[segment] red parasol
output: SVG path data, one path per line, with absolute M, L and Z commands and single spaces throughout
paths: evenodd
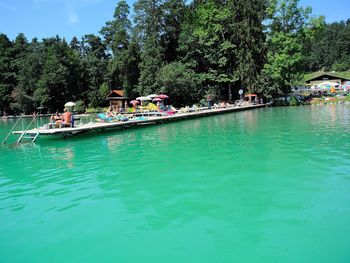
M 159 96 L 158 94 L 158 98 L 163 99 L 161 100 L 169 98 L 168 96 L 164 94 L 160 94 Z
M 139 103 L 140 102 L 136 100 L 131 100 L 133 101 L 129 101 L 131 102 L 129 103 L 134 105 Z

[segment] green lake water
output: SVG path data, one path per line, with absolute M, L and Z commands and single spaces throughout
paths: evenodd
M 0 262 L 244 262 L 350 262 L 350 105 L 330 105 L 287 108 L 268 108 L 220 115 L 134 129 L 89 133 L 66 140 L 40 137 L 37 142 L 0 147 Z M 4 137 L 15 121 L 0 121 L 0 139 Z

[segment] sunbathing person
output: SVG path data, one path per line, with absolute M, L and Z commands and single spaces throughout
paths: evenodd
M 55 114 L 50 117 L 50 124 L 52 124 L 48 127 L 59 128 L 63 127 L 62 126 L 63 120 L 63 116 L 60 116 L 58 112 L 58 110 Z
M 112 118 L 116 116 L 116 115 L 113 110 L 111 106 L 110 106 L 106 112 L 106 117 L 109 118 L 111 117 Z
M 227 102 L 226 101 L 222 101 L 220 104 L 221 109 L 222 108 L 226 108 L 227 106 Z
M 56 115 L 52 115 L 50 118 L 50 123 L 59 123 L 57 122 L 61 121 L 61 117 L 59 115 L 58 111 L 54 114 Z

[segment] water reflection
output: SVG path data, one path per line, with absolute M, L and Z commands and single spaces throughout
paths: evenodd
M 74 161 L 74 155 L 75 157 L 74 149 L 72 146 L 62 147 L 54 147 L 56 146 L 45 149 L 48 151 L 48 157 L 50 158 L 45 158 L 47 162 L 48 161 L 47 165 L 52 167 L 53 168 L 61 169 L 66 168 L 73 168 L 75 164 Z

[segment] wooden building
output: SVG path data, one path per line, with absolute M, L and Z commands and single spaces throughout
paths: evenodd
M 306 81 L 306 85 L 309 87 L 314 87 L 325 82 L 327 82 L 336 83 L 340 85 L 344 85 L 347 81 L 350 81 L 350 79 L 345 78 L 332 73 L 321 73 L 316 76 L 307 80 Z
M 118 112 L 127 105 L 129 99 L 126 96 L 125 98 L 124 91 L 122 90 L 111 90 L 109 94 L 107 95 L 106 100 L 108 100 L 110 105 L 113 109 L 113 111 Z

